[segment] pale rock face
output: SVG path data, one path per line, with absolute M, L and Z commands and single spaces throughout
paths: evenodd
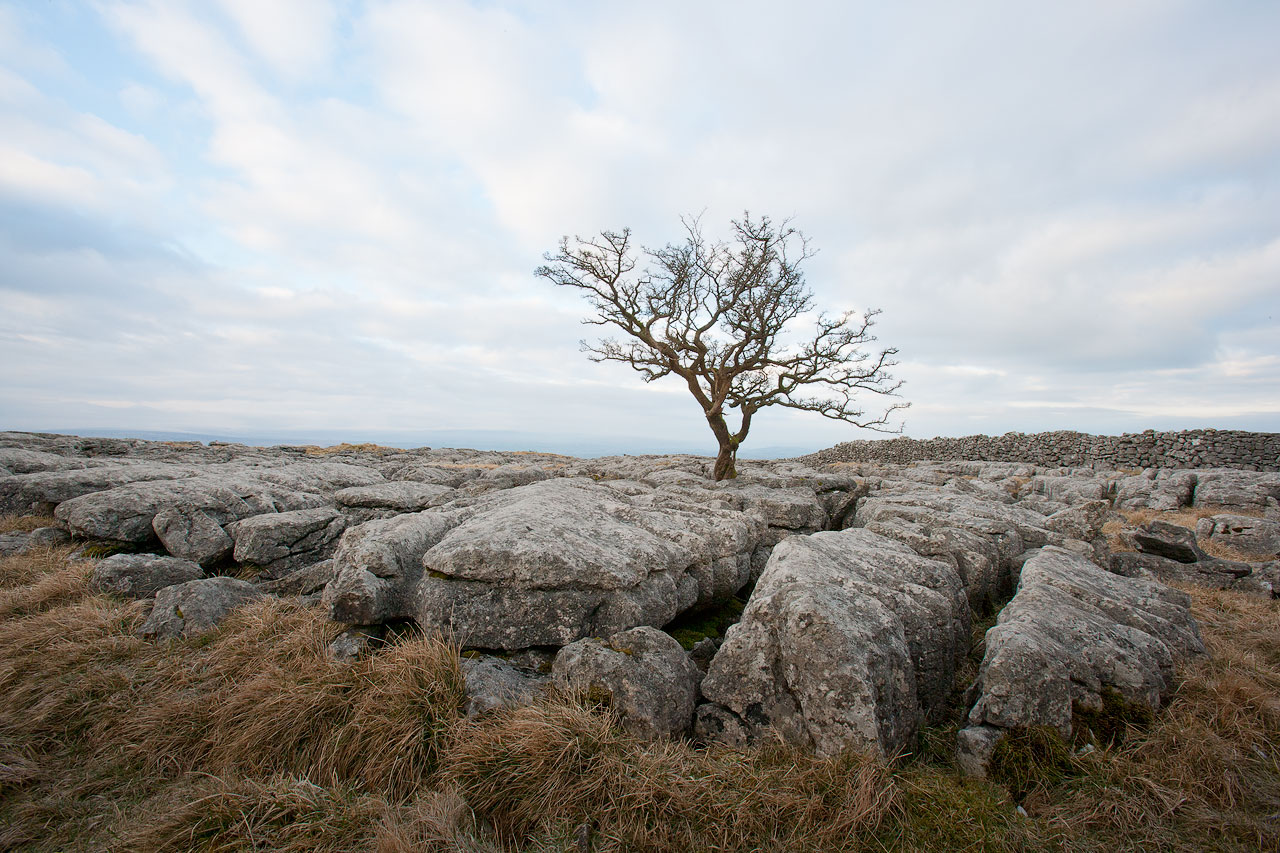
M 160 511 L 152 520 L 152 528 L 166 550 L 173 556 L 191 560 L 203 566 L 209 566 L 215 564 L 229 555 L 234 545 L 233 540 L 209 514 L 199 509 L 187 510 L 168 508 Z
M 422 555 L 460 521 L 457 513 L 425 511 L 371 521 L 348 529 L 341 538 L 334 554 L 334 578 L 325 588 L 323 600 L 333 620 L 347 624 L 370 624 L 413 617 L 415 607 L 411 594 L 422 574 Z
M 339 507 L 350 508 L 389 509 L 402 513 L 421 511 L 442 504 L 454 493 L 453 489 L 445 485 L 407 481 L 398 481 L 366 486 L 359 486 L 343 489 L 334 494 L 334 499 Z
M 156 594 L 156 602 L 151 614 L 139 631 L 142 636 L 154 639 L 167 639 L 196 636 L 212 630 L 236 608 L 248 602 L 263 598 L 264 594 L 248 582 L 228 577 L 214 577 L 195 580 L 162 589 Z
M 96 564 L 91 575 L 90 588 L 95 591 L 131 598 L 148 598 L 167 587 L 201 578 L 204 574 L 202 568 L 193 561 L 170 556 L 161 556 L 146 554 L 118 554 L 103 559 Z
M 1280 500 L 1280 474 L 1217 470 L 1197 473 L 1193 502 L 1193 506 L 1219 506 L 1265 510 L 1269 498 Z
M 53 470 L 0 477 L 0 514 L 45 514 L 58 505 L 74 498 L 114 488 L 135 482 L 182 479 L 194 476 L 199 470 L 193 466 L 182 466 L 163 463 L 145 463 L 129 465 L 107 465 L 68 470 Z
M 422 556 L 423 572 L 416 588 L 414 616 L 424 629 L 444 631 L 470 646 L 513 650 L 539 645 L 565 645 L 583 637 L 608 635 L 639 625 L 662 625 L 696 603 L 726 597 L 749 580 L 751 555 L 763 530 L 763 521 L 753 514 L 710 508 L 692 511 L 678 498 L 666 507 L 651 494 L 630 496 L 585 479 L 555 479 L 485 496 L 469 507 L 470 517 L 449 531 Z
M 234 539 L 234 558 L 237 563 L 257 565 L 262 568 L 262 577 L 269 580 L 278 579 L 292 571 L 320 561 L 332 555 L 339 537 L 346 528 L 346 518 L 330 506 L 286 512 L 259 514 L 228 525 L 228 531 Z
M 1097 538 L 1111 510 L 1110 504 L 1104 500 L 1089 500 L 1056 512 L 1048 516 L 1045 522 L 1045 527 L 1073 539 L 1087 542 Z
M 74 498 L 59 505 L 55 514 L 76 535 L 87 538 L 108 539 L 142 544 L 152 540 L 155 533 L 152 521 L 163 511 L 173 509 L 189 514 L 203 512 L 220 526 L 261 513 L 286 511 L 321 506 L 325 502 L 319 494 L 301 492 L 243 474 L 209 474 L 174 480 L 139 482 Z
M 1255 554 L 1263 554 L 1274 555 L 1280 552 L 1280 522 L 1239 515 L 1223 514 L 1200 520 L 1197 526 L 1197 534 L 1200 538 Z
M 649 740 L 675 737 L 689 729 L 694 713 L 701 673 L 678 643 L 670 636 L 655 628 L 643 626 L 617 633 L 604 640 L 585 638 L 563 647 L 555 658 L 552 671 L 555 682 L 562 690 L 582 690 L 607 695 L 610 705 L 620 716 L 623 727 L 633 734 Z
M 986 653 L 972 693 L 977 696 L 968 716 L 969 726 L 992 726 L 1002 729 L 1040 725 L 1051 726 L 1066 736 L 1070 735 L 1073 704 L 1088 708 L 1100 707 L 1103 688 L 1116 689 L 1126 700 L 1156 709 L 1171 689 L 1175 664 L 1205 652 L 1185 594 L 1155 582 L 1118 576 L 1060 548 L 1046 547 L 1023 566 L 1019 590 L 986 636 Z
M 886 756 L 895 754 L 914 733 L 921 717 L 940 710 L 953 678 L 956 661 L 968 650 L 969 602 L 953 565 L 919 556 L 905 545 L 862 529 L 788 538 L 776 546 L 739 623 L 729 630 L 702 686 L 704 695 L 734 716 L 701 712 L 699 734 L 714 736 L 716 728 L 730 733 L 730 740 L 759 737 L 772 727 L 787 740 L 830 756 L 849 746 Z

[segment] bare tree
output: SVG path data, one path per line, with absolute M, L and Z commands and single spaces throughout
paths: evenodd
M 878 415 L 867 415 L 854 399 L 859 391 L 892 397 L 901 385 L 888 373 L 896 348 L 870 353 L 861 347 L 877 339 L 869 333 L 878 311 L 848 312 L 832 319 L 820 314 L 811 333 L 794 346 L 779 340 L 789 322 L 812 309 L 812 298 L 800 266 L 813 255 L 805 236 L 785 221 L 777 227 L 767 216 L 753 220 L 749 213 L 732 222 L 733 236 L 729 242 L 707 242 L 697 218 L 682 219 L 687 235 L 683 243 L 658 249 L 639 249 L 648 264 L 640 270 L 629 230 L 605 231 L 592 240 L 562 238 L 557 253 L 547 253 L 536 274 L 562 286 L 578 289 L 597 313 L 587 324 L 615 326 L 627 334 L 623 342 L 610 338 L 581 346 L 593 361 L 617 361 L 630 365 L 648 382 L 673 374 L 682 378 L 702 409 L 720 447 L 713 474 L 717 481 L 736 476 L 736 451 L 746 438 L 756 411 L 772 405 L 813 412 L 865 428 L 888 432 L 889 416 L 910 404 L 894 402 Z M 726 409 L 738 409 L 741 420 L 735 432 L 725 418 Z

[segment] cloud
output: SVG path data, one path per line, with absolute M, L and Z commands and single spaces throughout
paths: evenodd
M 623 366 L 591 364 L 576 350 L 586 306 L 531 274 L 559 236 L 631 225 L 646 246 L 680 239 L 679 215 L 703 211 L 711 235 L 744 209 L 794 219 L 821 251 L 807 267 L 819 309 L 884 308 L 875 331 L 901 354 L 910 434 L 1241 423 L 1280 426 L 1276 314 L 1280 297 L 1279 61 L 1271 43 L 1278 13 L 1261 4 L 1229 11 L 1149 2 L 1034 7 L 1005 2 L 895 6 L 827 2 L 541 6 L 376 0 L 363 4 L 102 0 L 85 51 L 59 28 L 56 10 L 0 8 L 0 402 L 28 427 L 73 423 L 83 411 L 120 428 L 246 426 L 513 427 L 700 438 L 706 427 L 677 382 L 645 386 Z M 752 441 L 833 443 L 856 432 L 793 412 L 772 412 L 758 420 Z

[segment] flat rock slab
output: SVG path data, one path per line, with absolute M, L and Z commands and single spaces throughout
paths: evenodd
M 144 554 L 118 554 L 103 559 L 94 566 L 89 587 L 95 591 L 130 598 L 148 598 L 167 587 L 192 581 L 203 577 L 204 571 L 197 563 L 182 558 Z
M 413 615 L 424 629 L 448 633 L 467 646 L 513 650 L 542 645 L 561 646 L 589 636 L 607 636 L 638 625 L 662 625 L 696 603 L 727 595 L 750 579 L 750 556 L 765 528 L 759 515 L 709 507 L 695 513 L 679 500 L 674 507 L 660 506 L 643 496 L 632 498 L 586 479 L 553 479 L 487 496 L 469 508 L 470 516 L 423 552 Z
M 447 497 L 455 493 L 449 486 L 419 482 L 401 481 L 347 488 L 334 493 L 334 499 L 339 507 L 353 508 L 390 509 L 403 513 L 420 511 L 446 502 Z
M 1197 537 L 1253 554 L 1276 555 L 1280 550 L 1280 522 L 1246 516 L 1231 514 L 1221 514 L 1207 518 L 1203 518 L 1198 522 L 1196 531 Z
M 189 478 L 199 473 L 197 466 L 172 465 L 165 463 L 141 463 L 104 465 L 71 470 L 61 470 L 22 474 L 0 478 L 0 514 L 46 514 L 65 501 L 78 497 L 119 487 L 131 483 Z
M 847 747 L 891 757 L 911 739 L 922 717 L 941 711 L 959 659 L 968 651 L 969 605 L 960 579 L 952 564 L 922 557 L 901 543 L 859 528 L 788 538 L 776 546 L 739 623 L 729 629 L 701 687 L 705 697 L 717 707 L 699 709 L 699 735 L 706 739 L 751 742 L 774 730 L 789 742 L 832 756 Z
M 263 593 L 249 582 L 227 577 L 214 577 L 201 579 L 166 587 L 157 593 L 155 605 L 149 617 L 139 631 L 143 637 L 160 640 L 196 636 L 212 630 L 240 605 L 265 597 Z
M 1185 594 L 1153 581 L 1117 576 L 1066 550 L 1047 546 L 1028 560 L 1022 570 L 1020 589 L 986 635 L 986 653 L 972 693 L 977 697 L 968 715 L 969 726 L 1002 729 L 1047 725 L 1070 737 L 1074 708 L 1101 709 L 1103 690 L 1116 690 L 1129 702 L 1156 709 L 1171 690 L 1175 664 L 1205 652 Z M 980 750 L 971 749 L 965 764 L 981 771 Z M 987 743 L 991 738 L 972 733 L 963 742 Z

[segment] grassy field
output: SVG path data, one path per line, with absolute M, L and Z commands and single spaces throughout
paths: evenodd
M 1005 767 L 1007 786 L 961 779 L 949 763 L 957 723 L 923 732 L 917 752 L 886 764 L 853 754 L 822 760 L 778 745 L 744 753 L 683 743 L 643 744 L 624 736 L 607 710 L 561 696 L 529 708 L 467 720 L 457 650 L 433 637 L 410 636 L 356 663 L 331 663 L 325 645 L 342 629 L 318 610 L 275 599 L 245 607 L 211 636 L 156 645 L 136 637 L 145 607 L 89 593 L 90 562 L 69 562 L 66 548 L 0 559 L 0 850 L 67 851 L 468 851 L 1071 850 L 1248 851 L 1280 849 L 1280 602 L 1228 593 L 1190 590 L 1211 658 L 1185 667 L 1173 698 L 1148 726 L 1122 733 L 1085 755 L 1068 748 L 1037 749 L 1033 731 L 1016 767 Z M 6 519 L 0 529 L 28 529 L 48 520 Z

